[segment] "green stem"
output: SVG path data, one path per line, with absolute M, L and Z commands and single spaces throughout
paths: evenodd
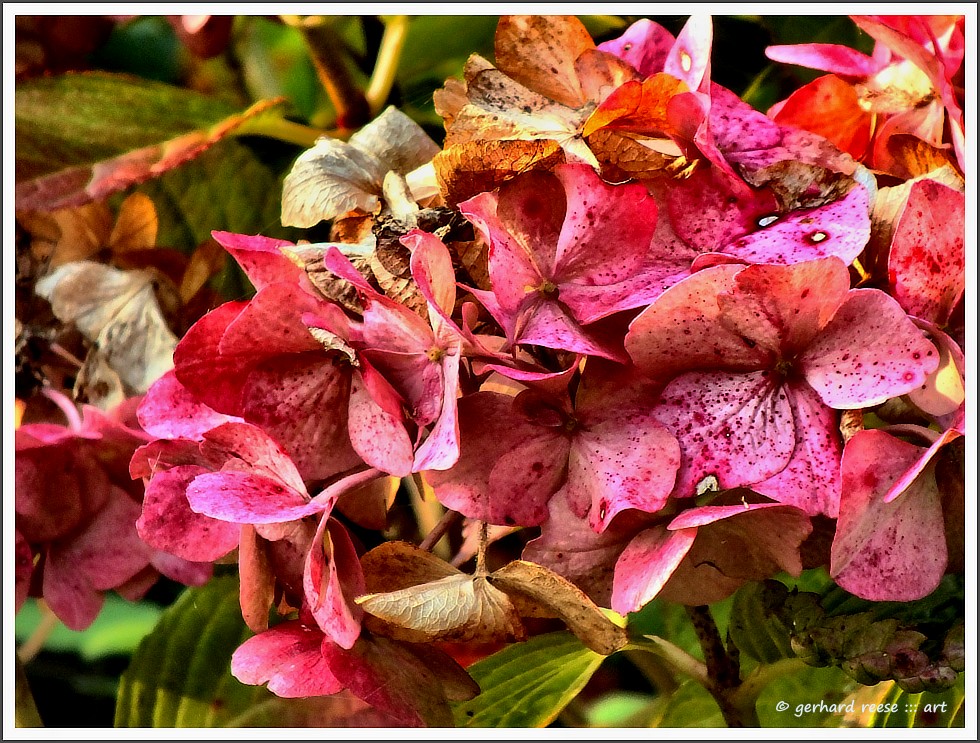
M 39 624 L 17 651 L 18 660 L 23 663 L 30 662 L 44 646 L 51 633 L 59 624 L 59 619 L 43 600 L 39 600 L 37 604 L 41 615 Z
M 44 726 L 36 705 L 21 659 L 18 656 L 15 660 L 15 726 L 19 728 L 39 728 Z
M 244 123 L 234 131 L 235 135 L 255 135 L 268 137 L 292 144 L 295 144 L 307 149 L 313 146 L 318 138 L 327 134 L 323 130 L 287 120 L 280 117 L 265 117 L 260 115 Z
M 373 72 L 365 94 L 372 117 L 379 113 L 388 99 L 395 80 L 398 66 L 410 24 L 409 16 L 400 15 L 388 18 Z
M 705 664 L 692 656 L 677 646 L 663 638 L 653 635 L 644 635 L 642 639 L 633 639 L 623 650 L 641 650 L 655 654 L 675 670 L 693 679 L 706 688 L 710 682 Z

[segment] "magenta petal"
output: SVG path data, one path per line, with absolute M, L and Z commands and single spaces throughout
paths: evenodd
M 178 380 L 172 369 L 159 378 L 148 390 L 139 404 L 138 415 L 140 424 L 146 432 L 157 438 L 170 439 L 191 439 L 200 440 L 203 436 L 204 432 L 226 422 L 243 420 L 236 416 L 231 416 L 216 412 L 206 405 L 196 400 Z
M 323 302 L 292 284 L 271 284 L 255 294 L 242 311 L 229 322 L 216 347 L 212 346 L 205 351 L 207 358 L 213 358 L 216 349 L 221 356 L 240 357 L 244 362 L 256 363 L 265 357 L 286 354 L 297 354 L 307 351 L 322 350 L 322 346 L 310 333 L 302 319 L 303 313 L 315 313 Z
M 839 430 L 837 414 L 825 405 L 816 393 L 805 383 L 788 382 L 783 386 L 794 412 L 795 444 L 789 463 L 782 471 L 767 479 L 753 484 L 752 489 L 775 500 L 798 508 L 809 515 L 824 514 L 832 518 L 836 517 L 841 492 L 840 473 L 840 462 L 843 446 Z
M 710 58 L 713 35 L 711 15 L 695 14 L 690 16 L 678 35 L 664 63 L 664 72 L 686 83 L 691 91 L 703 91 L 710 78 Z
M 768 478 L 784 469 L 790 461 L 795 445 L 794 414 L 785 392 L 768 371 L 737 374 L 722 372 L 694 372 L 680 375 L 667 385 L 655 410 L 656 417 L 679 439 L 681 454 L 681 466 L 675 491 L 678 497 L 695 496 L 698 485 L 712 474 L 721 490 L 750 485 Z
M 534 433 L 498 458 L 489 476 L 487 499 L 489 507 L 489 521 L 496 524 L 530 526 L 539 525 L 547 517 L 547 502 L 560 487 L 565 477 L 568 458 L 568 442 L 559 431 L 536 426 Z
M 769 226 L 739 238 L 723 248 L 724 252 L 751 263 L 791 264 L 833 256 L 848 264 L 858 257 L 867 243 L 871 232 L 867 190 L 860 186 L 854 186 L 843 198 L 820 207 L 796 210 L 780 218 Z
M 401 243 L 411 250 L 411 269 L 413 277 L 430 307 L 430 321 L 434 329 L 441 322 L 460 333 L 451 317 L 454 310 L 456 298 L 456 279 L 450 254 L 444 243 L 437 236 L 418 230 L 413 230 L 401 238 Z
M 255 360 L 255 348 L 251 358 L 242 359 L 236 356 L 222 356 L 217 351 L 220 340 L 231 322 L 245 310 L 247 302 L 227 302 L 206 314 L 190 327 L 174 349 L 174 372 L 178 380 L 196 398 L 216 411 L 236 416 L 241 408 L 241 395 L 242 375 Z
M 189 586 L 202 586 L 213 576 L 214 571 L 212 562 L 195 562 L 161 551 L 155 551 L 151 558 L 151 566 L 162 575 L 174 581 Z M 156 580 L 155 574 L 152 581 Z
M 279 481 L 268 477 L 240 472 L 220 472 L 198 475 L 187 488 L 187 498 L 191 508 L 194 512 L 236 524 L 254 524 L 277 523 L 300 519 L 323 510 L 321 504 L 311 503 L 306 495 L 285 486 Z
M 412 472 L 414 457 L 412 442 L 401 420 L 381 407 L 369 392 L 360 373 L 352 375 L 349 405 L 349 428 L 351 444 L 367 464 L 395 476 L 406 476 Z
M 360 634 L 363 610 L 353 602 L 353 597 L 365 593 L 364 579 L 356 551 L 346 530 L 342 525 L 324 514 L 321 519 L 306 560 L 303 575 L 304 593 L 314 618 L 327 637 L 339 646 L 350 649 Z
M 105 594 L 93 588 L 86 578 L 75 571 L 72 554 L 53 550 L 48 552 L 45 559 L 42 587 L 42 593 L 45 601 L 57 617 L 71 630 L 80 631 L 89 627 L 98 615 L 105 601 Z
M 869 430 L 857 433 L 845 446 L 842 468 L 843 488 L 836 533 L 831 550 L 830 575 L 842 588 L 860 597 L 871 600 L 910 601 L 924 597 L 934 590 L 943 576 L 948 559 L 941 501 L 933 469 L 922 472 L 900 497 L 887 504 L 883 498 L 895 482 L 916 464 L 923 452 L 921 448 L 897 439 L 882 431 Z
M 516 342 L 532 345 L 541 345 L 549 348 L 596 356 L 619 361 L 625 361 L 625 354 L 605 338 L 601 337 L 587 328 L 583 328 L 562 303 L 544 300 L 536 303 L 523 326 L 518 332 Z
M 844 45 L 824 43 L 811 43 L 792 45 L 775 45 L 767 47 L 765 51 L 766 56 L 773 61 L 800 66 L 853 78 L 866 78 L 877 72 L 879 65 L 872 57 Z
M 224 556 L 237 546 L 240 529 L 238 525 L 211 518 L 192 511 L 188 502 L 186 492 L 189 485 L 196 477 L 207 472 L 205 468 L 192 465 L 185 465 L 155 474 L 146 487 L 141 514 L 136 522 L 137 532 L 149 545 L 187 560 L 198 562 L 211 562 Z
M 220 231 L 212 231 L 212 237 L 229 252 L 245 273 L 256 290 L 260 290 L 269 284 L 279 282 L 294 282 L 306 281 L 305 273 L 282 252 L 282 247 L 295 247 L 293 243 L 286 240 L 271 238 L 259 235 L 252 236 Z
M 920 387 L 938 366 L 938 352 L 893 299 L 878 289 L 853 289 L 830 323 L 799 359 L 801 369 L 806 379 L 827 405 L 840 409 L 871 407 Z
M 720 323 L 722 312 L 717 300 L 719 294 L 734 287 L 734 277 L 745 267 L 737 265 L 719 265 L 699 272 L 679 282 L 667 290 L 631 322 L 625 341 L 627 352 L 638 367 L 651 376 L 666 378 L 680 371 L 699 368 L 712 369 L 722 368 L 741 369 L 758 368 L 768 360 L 768 353 L 751 345 Z
M 917 180 L 912 182 L 907 202 L 895 227 L 888 262 L 890 293 L 909 314 L 942 325 L 946 323 L 955 305 L 963 295 L 966 280 L 965 259 L 965 194 L 932 180 Z
M 248 424 L 231 422 L 205 432 L 201 453 L 217 468 L 240 471 L 267 476 L 278 481 L 288 488 L 298 492 L 305 492 L 304 481 L 292 461 L 279 445 L 259 428 Z
M 622 614 L 636 611 L 655 598 L 684 558 L 697 536 L 697 528 L 670 531 L 660 525 L 643 531 L 636 535 L 623 551 L 616 563 L 612 594 L 611 608 Z
M 291 620 L 280 624 L 248 639 L 232 653 L 231 672 L 242 683 L 253 685 L 268 684 L 268 689 L 278 696 L 288 698 L 301 698 L 334 694 L 344 687 L 332 674 L 321 653 L 321 646 L 324 636 L 318 629 L 307 627 L 297 620 Z

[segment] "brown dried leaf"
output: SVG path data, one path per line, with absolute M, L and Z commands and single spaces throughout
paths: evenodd
M 445 641 L 462 642 L 504 642 L 526 639 L 526 633 L 516 609 L 505 594 L 492 586 L 486 577 L 459 574 L 392 592 L 369 594 L 354 599 L 367 613 L 384 621 L 385 627 L 373 629 L 393 638 L 411 642 Z
M 434 157 L 433 162 L 442 195 L 446 203 L 455 205 L 479 193 L 493 190 L 518 174 L 537 169 L 551 170 L 557 165 L 565 161 L 565 155 L 559 143 L 553 140 L 543 139 L 535 140 L 511 139 L 472 141 L 450 146 Z
M 491 582 L 509 595 L 518 594 L 542 605 L 565 622 L 569 628 L 587 647 L 603 655 L 608 655 L 623 648 L 628 640 L 626 629 L 614 624 L 588 596 L 573 584 L 556 573 L 536 563 L 517 559 L 492 573 L 490 577 Z
M 155 246 L 158 227 L 158 217 L 153 201 L 143 193 L 135 192 L 126 198 L 122 203 L 114 226 L 108 240 L 108 246 L 115 252 L 147 249 Z
M 412 544 L 402 541 L 390 541 L 382 544 L 361 556 L 361 563 L 367 593 L 379 593 L 396 591 L 451 576 L 463 575 L 459 570 L 435 555 Z
M 665 173 L 677 178 L 683 178 L 690 174 L 698 161 L 689 161 L 672 140 L 665 138 L 652 138 L 619 132 L 612 129 L 601 128 L 589 135 L 586 140 L 598 161 L 602 164 L 604 176 L 613 180 L 646 179 Z
M 338 499 L 335 508 L 347 518 L 359 525 L 372 530 L 384 530 L 388 524 L 387 514 L 395 499 L 400 483 L 400 478 L 386 476 L 344 493 Z
M 496 31 L 494 52 L 497 65 L 501 71 L 528 88 L 564 105 L 574 108 L 581 106 L 587 101 L 575 68 L 575 60 L 585 51 L 596 47 L 587 29 L 575 16 L 516 15 L 501 17 Z
M 93 261 L 78 261 L 63 265 L 37 283 L 35 292 L 51 302 L 53 311 L 62 322 L 71 323 L 94 345 L 93 352 L 99 354 L 108 366 L 118 374 L 130 394 L 144 393 L 154 381 L 173 366 L 173 352 L 177 339 L 167 324 L 157 297 L 157 287 L 173 295 L 177 291 L 155 272 L 138 270 L 122 271 Z
M 71 262 L 90 258 L 107 246 L 113 222 L 111 212 L 103 202 L 92 202 L 79 207 L 70 207 L 51 212 L 22 212 L 17 214 L 17 219 L 32 236 L 31 253 L 39 261 L 47 260 L 52 268 Z
M 179 288 L 179 292 L 182 303 L 186 305 L 205 285 L 209 280 L 213 276 L 223 268 L 228 258 L 228 253 L 214 239 L 210 239 L 200 245 L 192 254 L 184 271 Z

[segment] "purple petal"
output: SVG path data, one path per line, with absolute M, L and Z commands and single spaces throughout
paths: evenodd
M 850 290 L 848 297 L 829 324 L 799 359 L 800 368 L 807 380 L 827 405 L 840 409 L 872 407 L 922 386 L 928 375 L 938 367 L 938 352 L 891 297 L 876 289 Z
M 766 479 L 783 470 L 789 462 L 795 446 L 794 415 L 785 391 L 768 371 L 737 374 L 722 372 L 697 372 L 679 375 L 666 387 L 655 410 L 656 417 L 678 438 L 682 460 L 674 495 L 679 497 L 693 497 L 703 479 L 714 475 L 721 490 L 750 485 Z

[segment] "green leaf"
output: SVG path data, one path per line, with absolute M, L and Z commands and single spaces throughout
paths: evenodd
M 115 727 L 216 727 L 230 721 L 270 695 L 264 687 L 247 686 L 234 679 L 230 672 L 230 658 L 235 649 L 251 634 L 242 620 L 238 597 L 238 583 L 236 575 L 215 578 L 203 587 L 187 589 L 165 612 L 154 631 L 143 640 L 121 678 L 115 717 Z
M 764 688 L 758 696 L 756 708 L 762 727 L 810 728 L 815 727 L 842 727 L 849 694 L 857 687 L 856 683 L 837 667 L 819 668 L 804 666 L 792 673 L 781 676 Z
M 772 663 L 784 658 L 795 657 L 790 640 L 790 630 L 776 613 L 772 612 L 768 598 L 771 592 L 766 584 L 758 582 L 750 582 L 737 591 L 734 597 L 728 630 L 732 639 L 741 652 L 754 659 L 766 663 Z
M 658 699 L 656 704 L 652 705 L 649 717 L 646 722 L 646 727 L 667 728 L 723 728 L 727 727 L 719 707 L 709 692 L 701 685 L 694 681 L 685 681 L 671 695 Z
M 145 602 L 132 603 L 115 594 L 111 593 L 106 596 L 105 604 L 95 621 L 85 631 L 72 631 L 59 622 L 44 643 L 44 650 L 78 653 L 83 659 L 90 661 L 114 654 L 130 654 L 157 623 L 162 611 L 159 607 Z M 41 611 L 35 599 L 28 599 L 15 617 L 15 637 L 18 644 L 25 642 L 33 633 L 42 620 Z
M 537 636 L 526 642 L 512 645 L 497 653 L 474 664 L 467 669 L 481 689 L 481 693 L 471 700 L 452 705 L 457 727 L 503 727 L 542 728 L 553 722 L 562 709 L 580 692 L 606 657 L 587 648 L 570 632 L 555 632 Z
M 99 200 L 163 173 L 195 157 L 257 115 L 280 103 L 275 100 L 261 101 L 239 114 L 228 103 L 192 91 L 153 81 L 101 72 L 33 78 L 15 86 L 15 207 L 21 210 L 54 210 Z
M 849 710 L 843 722 L 851 726 L 889 728 L 957 728 L 965 726 L 965 675 L 961 674 L 954 686 L 939 693 L 926 692 L 911 694 L 901 690 L 894 681 L 883 682 L 873 687 L 862 687 L 847 699 Z

